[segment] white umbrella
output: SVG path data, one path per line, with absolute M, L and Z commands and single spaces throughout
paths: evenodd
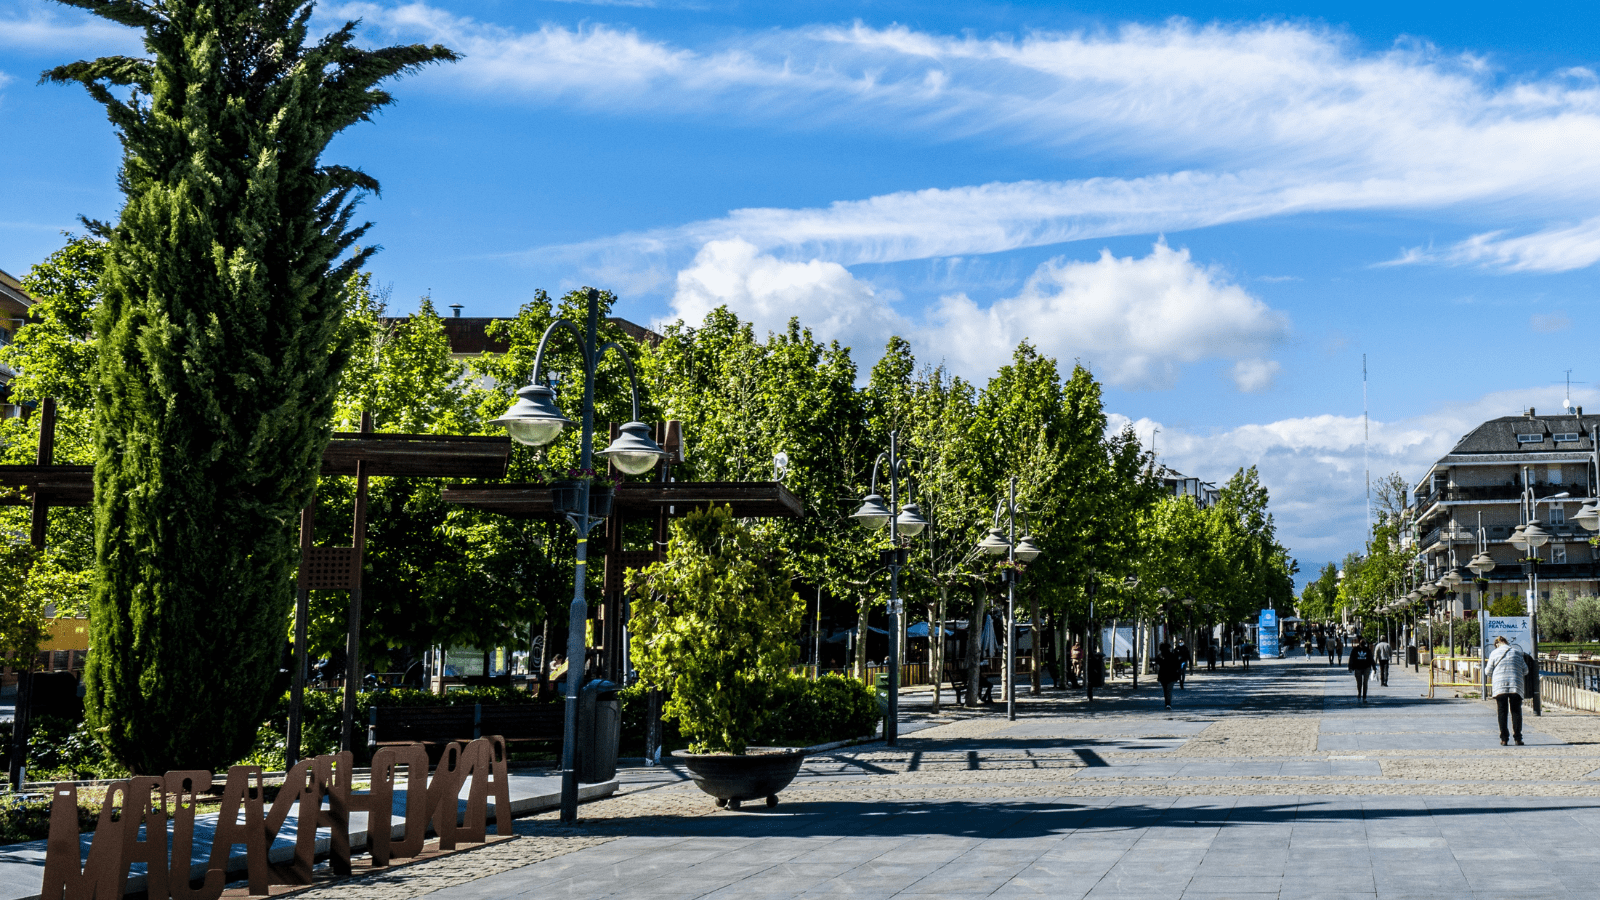
M 980 654 L 986 657 L 995 655 L 998 651 L 998 644 L 992 618 L 986 615 L 980 641 Z

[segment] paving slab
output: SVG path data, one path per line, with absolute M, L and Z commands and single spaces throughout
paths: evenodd
M 1525 747 L 1499 748 L 1491 703 L 1426 697 L 1422 679 L 1397 666 L 1387 687 L 1372 685 L 1369 704 L 1358 704 L 1344 669 L 1298 658 L 1195 673 L 1168 712 L 1154 683 L 1112 686 L 1089 703 L 1079 694 L 1020 695 L 1017 721 L 1007 721 L 1002 707 L 930 709 L 927 697 L 904 706 L 900 745 L 866 744 L 812 755 L 775 810 L 720 811 L 674 767 L 619 772 L 617 794 L 585 806 L 578 826 L 562 826 L 551 813 L 518 820 L 518 837 L 469 866 L 440 861 L 313 891 L 303 900 L 484 900 L 488 898 L 862 897 L 1263 898 L 1314 900 L 1325 898 L 1592 897 L 1600 876 L 1600 769 L 1600 717 L 1566 714 L 1525 719 Z

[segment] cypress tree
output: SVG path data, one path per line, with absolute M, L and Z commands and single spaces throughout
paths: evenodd
M 377 85 L 393 76 L 455 55 L 442 46 L 402 46 L 369 51 L 354 46 L 355 22 L 308 42 L 308 0 L 63 0 L 107 19 L 142 30 L 147 58 L 111 57 L 65 65 L 45 73 L 46 80 L 81 83 L 104 105 L 125 149 L 119 180 L 126 199 L 118 223 L 97 228 L 107 240 L 95 386 L 95 573 L 86 705 L 90 722 L 113 755 L 140 774 L 175 768 L 221 768 L 249 752 L 284 645 L 296 555 L 297 511 L 312 495 L 345 352 L 337 337 L 343 284 L 373 250 L 355 245 L 368 226 L 353 224 L 354 202 L 377 182 L 357 170 L 320 162 L 331 137 L 392 101 Z

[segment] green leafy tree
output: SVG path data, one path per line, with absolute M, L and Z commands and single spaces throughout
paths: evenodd
M 63 566 L 61 554 L 50 551 L 38 551 L 28 543 L 10 538 L 0 538 L 0 583 L 6 586 L 0 594 L 0 653 L 11 654 L 20 659 L 32 659 L 38 652 L 46 633 L 46 621 L 53 616 L 72 616 L 80 613 L 87 607 L 89 572 Z
M 921 598 L 930 624 L 928 665 L 934 684 L 933 710 L 937 711 L 941 703 L 940 680 L 945 667 L 943 623 L 953 616 L 952 599 L 966 610 L 970 622 L 979 622 L 986 597 L 982 588 L 983 562 L 971 553 L 989 521 L 989 486 L 982 482 L 981 444 L 973 425 L 976 415 L 976 388 L 941 368 L 924 368 L 911 380 L 905 397 L 910 414 L 901 426 L 916 485 L 915 497 L 930 524 L 912 544 L 913 552 L 904 571 L 902 588 L 909 610 L 914 599 Z
M 1527 610 L 1523 598 L 1517 595 L 1507 595 L 1493 601 L 1488 608 L 1489 616 L 1506 617 L 1527 616 Z
M 793 591 L 773 549 L 759 541 L 753 531 L 735 521 L 727 507 L 696 511 L 674 522 L 666 559 L 630 576 L 630 588 L 638 597 L 633 608 L 633 659 L 645 684 L 672 692 L 662 714 L 677 721 L 681 732 L 693 738 L 692 752 L 743 754 L 749 742 L 764 732 L 773 713 L 772 688 L 784 680 L 797 651 L 791 636 L 799 627 L 805 604 Z
M 676 324 L 666 327 L 663 342 L 647 354 L 645 367 L 654 397 L 665 417 L 681 421 L 689 458 L 677 471 L 679 480 L 732 481 L 769 480 L 775 476 L 774 458 L 781 451 L 789 461 L 781 480 L 805 507 L 804 519 L 768 519 L 753 527 L 776 547 L 792 575 L 837 597 L 853 597 L 863 621 L 875 595 L 869 577 L 876 566 L 876 545 L 848 517 L 865 491 L 873 458 L 887 446 L 869 431 L 864 396 L 855 386 L 857 371 L 846 347 L 819 342 L 794 319 L 784 331 L 758 339 L 751 326 L 723 307 L 712 311 L 698 327 Z M 864 661 L 865 640 L 859 640 L 857 661 Z
M 67 0 L 110 21 L 140 29 L 148 58 L 111 57 L 65 65 L 45 74 L 52 81 L 81 83 L 104 105 L 125 149 L 120 181 L 127 200 L 116 225 L 99 227 L 107 241 L 94 382 L 97 580 L 91 614 L 93 652 L 87 670 L 87 714 L 115 756 L 137 772 L 221 767 L 247 753 L 266 703 L 291 593 L 296 512 L 311 496 L 345 353 L 337 338 L 345 282 L 373 250 L 354 248 L 367 226 L 352 226 L 354 196 L 378 185 L 358 170 L 320 162 L 332 137 L 392 101 L 377 85 L 390 77 L 455 55 L 444 47 L 410 46 L 368 51 L 354 47 L 355 22 L 308 42 L 309 1 L 173 0 L 158 4 Z
M 1324 564 L 1316 579 L 1308 582 L 1301 595 L 1300 601 L 1296 608 L 1299 615 L 1308 621 L 1327 622 L 1334 618 L 1337 609 L 1338 595 L 1337 566 L 1332 562 Z

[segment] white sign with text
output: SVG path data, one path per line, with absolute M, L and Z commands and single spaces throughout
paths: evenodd
M 1484 638 L 1486 646 L 1492 654 L 1496 637 L 1505 637 L 1508 642 L 1531 655 L 1535 653 L 1529 616 L 1497 617 L 1489 616 L 1485 620 Z

